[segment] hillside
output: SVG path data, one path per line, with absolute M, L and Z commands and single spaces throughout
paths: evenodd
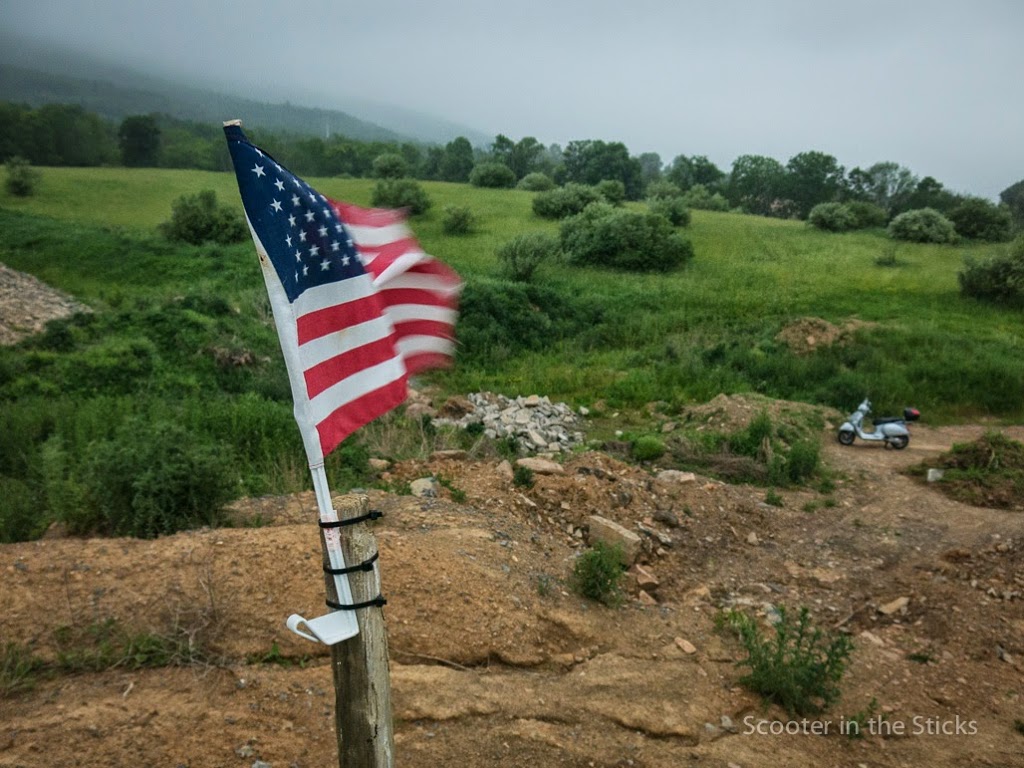
M 1024 642 L 1022 515 L 959 505 L 900 474 L 899 469 L 980 432 L 977 427 L 919 428 L 904 453 L 828 441 L 827 460 L 842 473 L 834 507 L 806 511 L 815 494 L 784 491 L 783 507 L 762 504 L 763 490 L 700 478 L 663 481 L 597 452 L 567 460 L 564 474 L 539 476 L 533 489 L 516 488 L 492 462 L 438 458 L 391 467 L 395 482 L 436 474 L 467 494 L 463 502 L 371 492 L 371 505 L 386 515 L 374 526 L 381 553 L 396 727 L 396 765 L 409 766 L 722 766 L 792 766 L 1024 766 Z M 302 496 L 251 499 L 235 506 L 239 528 L 190 532 L 151 541 L 60 538 L 0 547 L 6 585 L 0 598 L 0 635 L 52 660 L 58 652 L 88 654 L 99 627 L 113 625 L 186 639 L 207 654 L 204 664 L 135 670 L 127 659 L 107 670 L 39 678 L 31 690 L 0 700 L 0 766 L 238 765 L 317 766 L 336 764 L 331 675 L 324 649 L 292 636 L 283 625 L 287 614 L 320 615 L 323 597 L 313 499 Z M 856 647 L 837 706 L 801 727 L 829 729 L 827 734 L 769 735 L 791 719 L 738 685 L 742 648 L 715 620 L 726 609 L 743 610 L 763 622 L 780 608 L 809 607 L 818 626 L 850 635 Z M 641 591 L 631 576 L 625 605 L 612 609 L 579 598 L 566 586 L 574 557 L 585 544 L 588 516 L 599 512 L 644 536 L 643 566 L 657 582 Z M 867 725 L 861 739 L 837 732 L 859 713 Z

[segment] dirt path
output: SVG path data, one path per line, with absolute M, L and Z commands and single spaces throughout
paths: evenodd
M 386 513 L 376 528 L 381 551 L 395 703 L 397 766 L 649 766 L 1024 766 L 1024 736 L 1013 723 L 1024 718 L 1024 515 L 962 506 L 897 471 L 982 429 L 918 427 L 906 452 L 828 441 L 827 460 L 843 472 L 830 507 L 814 492 L 784 493 L 784 507 L 764 505 L 764 490 L 707 480 L 665 486 L 645 472 L 596 453 L 573 457 L 563 476 L 540 476 L 529 491 L 513 487 L 491 463 L 444 461 L 395 467 L 398 481 L 438 473 L 467 494 L 464 503 L 372 493 L 371 503 Z M 217 663 L 137 671 L 124 668 L 43 679 L 31 690 L 0 701 L 0 766 L 253 766 L 259 759 L 277 768 L 334 765 L 333 686 L 323 650 L 289 634 L 282 622 L 292 611 L 316 616 L 324 609 L 312 499 L 254 499 L 239 512 L 267 523 L 262 527 L 193 532 L 152 541 L 55 539 L 0 547 L 0 637 L 54 659 L 63 627 L 87 629 L 108 620 L 157 634 L 191 635 Z M 789 719 L 737 685 L 743 653 L 734 638 L 716 628 L 715 618 L 727 606 L 763 615 L 808 606 L 819 625 L 851 633 L 856 645 L 839 705 L 803 726 L 819 733 L 771 734 L 772 718 Z M 588 514 L 656 531 L 642 559 L 659 582 L 652 601 L 641 600 L 634 582 L 625 605 L 615 610 L 581 600 L 565 586 Z M 857 712 L 873 713 L 876 732 L 855 740 L 838 732 Z

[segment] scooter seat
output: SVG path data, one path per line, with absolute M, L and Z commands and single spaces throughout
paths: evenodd
M 905 419 L 901 417 L 879 417 L 881 418 L 872 419 L 873 424 L 878 425 L 883 424 L 887 424 L 905 421 Z

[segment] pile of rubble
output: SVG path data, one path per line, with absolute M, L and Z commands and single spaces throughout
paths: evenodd
M 586 408 L 576 412 L 568 404 L 560 402 L 554 403 L 546 396 L 531 395 L 512 399 L 499 394 L 483 392 L 470 394 L 467 398 L 452 398 L 443 405 L 433 420 L 434 425 L 448 425 L 465 429 L 475 424 L 482 424 L 485 435 L 492 439 L 514 438 L 522 451 L 556 453 L 567 452 L 584 441 L 584 435 L 580 428 Z

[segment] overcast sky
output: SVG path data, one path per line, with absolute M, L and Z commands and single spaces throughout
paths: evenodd
M 741 154 L 763 154 L 784 162 L 801 151 L 818 150 L 834 155 L 847 169 L 880 161 L 897 161 L 919 176 L 932 175 L 953 191 L 992 197 L 1024 176 L 1024 8 L 1022 0 L 841 0 L 361 0 L 303 0 L 0 0 L 0 23 L 12 31 L 102 52 L 125 62 L 186 76 L 198 85 L 215 80 L 251 95 L 345 110 L 346 97 L 357 96 L 422 111 L 476 128 L 488 135 L 533 136 L 546 144 L 589 138 L 624 142 L 632 154 L 657 151 L 666 164 L 679 154 L 706 155 L 724 170 Z

